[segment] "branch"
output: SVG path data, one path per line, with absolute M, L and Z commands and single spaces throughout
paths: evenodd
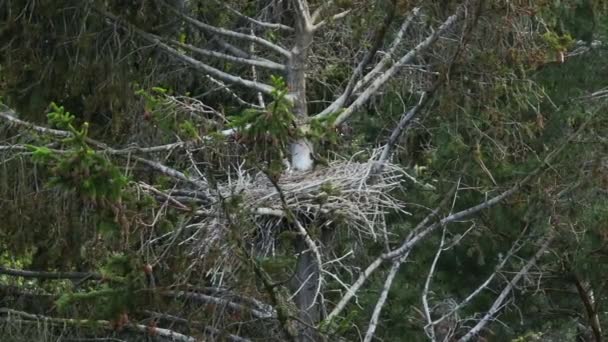
M 258 101 L 258 105 L 262 108 L 266 108 L 266 106 L 263 95 L 261 92 L 257 92 Z M 255 82 L 258 78 L 257 74 L 257 70 L 253 64 L 251 68 L 252 77 Z M 249 49 L 251 54 L 255 54 L 255 44 L 251 43 Z M 250 28 L 250 32 L 253 36 L 254 32 L 253 27 L 251 30 Z
M 233 334 L 228 334 L 218 329 L 211 327 L 199 322 L 195 322 L 176 316 L 167 314 L 159 313 L 147 310 L 144 310 L 144 314 L 145 313 L 153 317 L 169 321 L 183 324 L 187 326 L 197 326 L 201 328 L 206 334 L 213 336 L 217 338 L 221 336 L 221 337 L 233 342 L 251 342 L 251 340 L 246 338 L 241 337 Z
M 537 253 L 529 260 L 526 264 L 512 279 L 503 290 L 493 304 L 490 309 L 482 319 L 464 336 L 458 342 L 466 342 L 470 340 L 478 334 L 500 310 L 503 306 L 504 302 L 515 286 L 523 276 L 527 274 L 531 267 L 533 267 L 546 251 L 553 238 L 552 232 L 551 235 L 545 239 Z
M 26 278 L 49 279 L 55 279 L 84 280 L 84 279 L 91 280 L 103 280 L 101 274 L 85 272 L 56 272 L 36 271 L 32 271 L 15 269 L 0 267 L 0 275 L 4 275 L 18 277 Z
M 349 9 L 333 15 L 327 19 L 324 19 L 319 22 L 312 27 L 313 31 L 317 31 L 318 30 L 328 23 L 345 17 L 350 13 L 353 11 Z
M 364 57 L 353 73 L 343 93 L 331 104 L 316 116 L 321 117 L 329 115 L 337 111 L 347 103 L 352 94 L 357 91 L 366 84 L 392 60 L 394 52 L 401 42 L 412 21 L 418 14 L 420 9 L 418 7 L 413 9 L 404 21 L 400 28 L 389 49 L 375 67 L 360 80 L 360 76 L 376 53 L 384 37 L 388 28 L 387 22 L 392 22 L 393 15 L 389 14 L 385 20 L 383 25 L 377 33 L 372 47 Z
M 428 302 L 428 295 L 433 275 L 434 275 L 437 263 L 441 254 L 444 249 L 446 233 L 446 227 L 444 226 L 442 235 L 439 246 L 436 253 L 432 263 L 428 274 L 426 279 L 422 294 L 422 301 L 426 320 L 430 324 L 432 320 L 430 308 Z M 427 333 L 432 341 L 435 342 L 436 340 L 434 329 L 430 329 Z
M 285 65 L 270 61 L 267 60 L 251 59 L 239 57 L 234 56 L 214 51 L 200 48 L 174 40 L 162 39 L 169 42 L 180 47 L 201 55 L 206 56 L 212 57 L 229 61 L 248 65 L 261 67 L 273 70 L 285 71 L 286 67 Z M 156 35 L 157 39 L 161 39 L 161 38 Z
M 329 322 L 342 312 L 342 311 L 359 290 L 370 275 L 383 263 L 384 259 L 380 256 L 373 261 L 357 279 L 350 288 L 348 288 L 346 293 L 327 317 L 325 321 Z M 457 189 L 457 184 L 455 184 L 437 207 L 422 220 L 412 231 L 405 240 L 409 241 L 413 235 L 422 230 L 432 220 L 438 216 L 440 210 L 449 203 L 450 198 Z
M 418 103 L 408 111 L 404 112 L 396 128 L 392 132 L 378 160 L 370 173 L 369 177 L 372 177 L 381 173 L 386 165 L 386 163 L 393 151 L 394 147 L 402 133 L 407 127 L 413 118 L 418 112 L 423 107 L 429 102 L 430 95 L 428 91 L 422 94 L 422 95 Z M 433 92 L 438 88 L 434 87 Z
M 229 88 L 229 86 L 218 80 L 209 75 L 205 75 L 211 82 L 219 86 L 221 90 L 225 91 L 231 96 L 240 104 L 244 106 L 259 109 L 264 109 L 264 108 L 252 103 L 246 101 Z M 231 136 L 235 133 L 233 129 L 229 129 L 227 130 L 221 131 L 221 134 L 225 136 Z M 210 91 L 206 92 L 209 93 Z
M 317 287 L 311 304 L 308 309 L 312 308 L 317 302 L 318 297 L 321 292 L 321 289 L 323 281 L 323 264 L 320 252 L 315 242 L 311 238 L 307 231 L 297 219 L 294 219 L 294 222 L 298 231 L 303 238 L 306 244 L 315 256 L 315 260 L 317 264 Z M 286 204 L 283 205 L 286 206 Z
M 370 175 L 374 176 L 382 172 L 399 138 L 408 126 L 416 114 L 429 103 L 431 98 L 434 94 L 443 84 L 449 80 L 452 68 L 462 50 L 466 45 L 471 32 L 477 20 L 475 19 L 473 25 L 465 25 L 460 44 L 452 56 L 447 66 L 446 71 L 432 86 L 429 90 L 423 92 L 417 105 L 412 108 L 408 111 L 403 113 L 402 117 L 396 128 L 392 131 L 391 135 Z M 418 10 L 416 7 L 411 14 L 412 18 L 417 14 Z M 475 16 L 477 19 L 481 11 L 481 7 L 479 7 Z M 392 50 L 400 43 L 393 43 Z M 405 22 L 409 22 L 411 18 Z M 388 52 L 392 55 L 392 51 Z M 405 30 L 402 25 L 402 30 Z M 347 99 L 350 95 L 348 93 Z M 374 72 L 373 70 L 370 74 Z
M 52 324 L 70 325 L 82 327 L 85 326 L 89 326 L 92 328 L 103 328 L 107 330 L 114 330 L 110 321 L 104 320 L 68 319 L 70 318 L 57 318 L 40 315 L 36 315 L 7 308 L 0 308 L 0 314 L 6 314 L 10 320 L 10 316 L 18 316 L 24 319 L 34 321 L 41 321 Z M 171 341 L 186 342 L 196 342 L 197 340 L 193 337 L 176 332 L 172 330 L 161 328 L 155 328 L 151 332 L 151 327 L 139 324 L 128 324 L 123 328 L 145 334 L 153 334 L 158 337 L 162 337 Z
M 228 37 L 250 41 L 261 45 L 271 49 L 286 57 L 290 57 L 290 52 L 282 47 L 269 41 L 258 37 L 254 35 L 244 34 L 223 28 L 219 28 L 205 23 L 186 15 L 172 6 L 168 4 L 163 0 L 156 0 L 170 9 L 174 13 L 191 24 L 200 29 L 210 32 Z
M 247 16 L 235 9 L 231 7 L 223 1 L 215 0 L 216 3 L 219 3 L 231 12 L 240 17 L 248 21 L 261 27 L 272 29 L 278 29 L 293 32 L 294 28 L 283 24 L 277 23 L 272 23 L 261 21 L 251 17 Z
M 295 7 L 295 11 L 297 16 L 301 22 L 303 29 L 307 31 L 313 31 L 314 28 L 307 0 L 293 0 Z
M 0 117 L 6 121 L 10 124 L 19 126 L 24 127 L 35 132 L 58 137 L 63 138 L 69 138 L 74 136 L 71 133 L 67 131 L 58 130 L 35 125 L 36 124 L 31 123 L 21 120 L 14 116 L 15 112 L 11 110 L 7 107 L 1 104 L 0 106 L 6 108 L 5 111 L 0 111 Z
M 116 150 L 101 142 L 90 138 L 85 138 L 86 142 L 100 149 L 105 153 L 118 155 L 124 158 L 129 158 L 134 159 L 149 166 L 154 169 L 173 178 L 192 184 L 203 189 L 207 189 L 208 185 L 204 180 L 192 178 L 179 171 L 164 165 L 160 163 L 135 156 L 132 156 L 128 153 L 124 153 L 124 150 Z M 73 134 L 67 131 L 52 129 L 36 125 L 19 119 L 14 116 L 15 112 L 8 108 L 4 111 L 0 111 L 0 118 L 5 120 L 12 124 L 24 127 L 31 130 L 44 134 L 62 138 L 66 138 L 73 137 Z
M 320 17 L 322 12 L 327 9 L 332 5 L 334 4 L 334 0 L 327 0 L 323 2 L 322 3 L 316 10 L 315 10 L 311 16 L 311 21 L 313 24 L 317 22 L 318 21 Z
M 262 309 L 249 307 L 229 300 L 194 292 L 180 291 L 165 291 L 160 294 L 173 298 L 187 299 L 224 306 L 236 311 L 245 312 L 250 312 L 253 317 L 260 319 L 271 319 L 276 318 L 276 312 Z
M 464 11 L 460 8 L 455 14 L 451 16 L 434 32 L 423 41 L 375 79 L 358 97 L 358 98 L 337 117 L 334 124 L 338 126 L 363 105 L 387 82 L 392 78 L 403 65 L 410 63 L 423 51 L 430 47 L 439 37 L 443 33 L 454 24 Z
M 268 59 L 254 55 L 239 48 L 227 42 L 219 36 L 213 36 L 209 39 L 209 43 L 213 43 L 213 42 L 217 43 L 220 47 L 229 52 L 235 56 L 243 58 L 250 59 L 272 63 L 275 63 Z
M 374 77 L 386 67 L 389 63 L 394 62 L 394 55 L 397 49 L 400 45 L 405 35 L 414 19 L 419 15 L 420 11 L 420 7 L 415 7 L 408 15 L 405 19 L 403 23 L 392 42 L 388 50 L 384 53 L 382 58 L 371 71 L 366 74 L 361 81 L 356 84 L 354 91 L 357 92 L 365 85 L 369 83 Z
M 155 35 L 143 31 L 124 21 L 110 13 L 100 10 L 96 10 L 119 25 L 129 30 L 131 30 L 144 39 L 155 45 L 177 59 L 182 61 L 196 69 L 230 83 L 234 83 L 246 87 L 268 94 L 272 92 L 274 88 L 269 85 L 248 80 L 242 78 L 225 72 L 208 65 L 183 54 L 170 46 L 162 42 L 161 38 Z
M 383 286 L 382 291 L 377 302 L 375 306 L 374 311 L 370 320 L 369 326 L 364 339 L 364 342 L 370 342 L 374 336 L 382 309 L 385 303 L 389 292 L 395 277 L 402 263 L 406 260 L 409 255 L 409 252 L 399 259 L 393 262 L 391 268 Z
M 388 259 L 393 259 L 402 255 L 414 246 L 418 242 L 439 227 L 452 222 L 463 219 L 480 211 L 491 207 L 497 204 L 519 191 L 522 187 L 528 183 L 548 167 L 558 154 L 559 155 L 568 144 L 570 142 L 582 132 L 591 121 L 591 117 L 581 125 L 578 130 L 569 136 L 564 143 L 548 154 L 540 165 L 523 179 L 515 184 L 509 189 L 500 194 L 485 201 L 477 205 L 450 215 L 427 227 L 411 239 L 405 242 L 401 247 L 383 255 L 382 257 Z
M 494 272 L 476 289 L 468 296 L 461 302 L 441 317 L 429 323 L 425 326 L 425 330 L 429 328 L 429 327 L 434 328 L 434 326 L 440 323 L 451 316 L 456 312 L 465 306 L 474 298 L 485 289 L 488 287 L 488 286 L 504 267 L 513 255 L 519 251 L 525 244 L 519 244 L 520 237 L 513 245 L 507 254 L 495 268 Z
M 425 238 L 437 228 L 472 215 L 480 211 L 491 207 L 499 203 L 517 192 L 526 184 L 543 171 L 568 144 L 570 142 L 582 132 L 591 121 L 591 117 L 580 126 L 578 130 L 568 137 L 564 143 L 547 155 L 542 164 L 522 180 L 514 185 L 509 189 L 502 193 L 477 205 L 450 215 L 432 224 L 426 226 L 437 214 L 443 203 L 416 226 L 410 235 L 405 240 L 400 247 L 389 252 L 381 255 L 371 263 L 352 285 L 327 317 L 325 321 L 330 321 L 340 314 L 371 274 L 386 260 L 393 260 L 401 257 L 410 251 L 414 246 Z
M 593 299 L 589 292 L 575 273 L 573 273 L 573 280 L 577 289 L 577 291 L 585 308 L 594 338 L 596 342 L 602 342 L 602 331 L 598 313 L 595 308 L 595 304 Z

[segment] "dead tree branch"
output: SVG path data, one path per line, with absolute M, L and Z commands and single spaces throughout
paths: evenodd
M 511 280 L 496 299 L 490 309 L 482 319 L 466 334 L 458 342 L 467 342 L 479 334 L 482 330 L 495 316 L 504 306 L 504 302 L 517 284 L 529 271 L 543 255 L 548 248 L 553 238 L 552 234 L 543 241 L 539 250 Z

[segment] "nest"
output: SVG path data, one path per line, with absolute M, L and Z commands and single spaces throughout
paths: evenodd
M 311 219 L 322 220 L 324 225 L 330 225 L 338 218 L 345 224 L 364 233 L 375 235 L 380 218 L 390 211 L 401 210 L 402 204 L 390 194 L 398 186 L 404 175 L 403 171 L 395 165 L 387 165 L 379 176 L 372 182 L 368 181 L 374 162 L 335 161 L 326 167 L 322 167 L 312 172 L 288 172 L 277 181 L 278 189 L 264 173 L 248 177 L 246 173 L 240 173 L 235 183 L 227 185 L 231 193 L 240 195 L 244 205 L 254 216 L 266 216 L 285 217 L 285 206 L 297 217 Z
M 244 170 L 239 170 L 224 184 L 218 188 L 224 200 L 237 199 L 240 214 L 238 220 L 247 219 L 247 224 L 257 229 L 246 232 L 242 237 L 252 248 L 252 253 L 267 255 L 272 253 L 277 236 L 285 226 L 288 215 L 287 211 L 304 225 L 313 221 L 316 227 L 332 228 L 339 224 L 361 237 L 375 239 L 380 235 L 385 234 L 385 215 L 390 212 L 408 213 L 403 210 L 404 204 L 393 196 L 395 189 L 402 187 L 402 181 L 408 176 L 403 169 L 396 165 L 387 163 L 381 172 L 370 182 L 370 175 L 376 162 L 374 157 L 366 162 L 340 159 L 310 172 L 287 172 L 274 184 L 265 173 L 252 174 Z M 205 255 L 211 245 L 223 244 L 226 240 L 221 231 L 227 232 L 230 224 L 234 224 L 237 219 L 228 219 L 219 203 L 214 205 L 200 223 L 199 238 L 195 244 L 198 256 Z M 245 227 L 241 220 L 238 225 Z

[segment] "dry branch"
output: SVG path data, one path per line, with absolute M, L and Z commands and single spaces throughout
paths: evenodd
M 445 32 L 456 23 L 464 11 L 460 7 L 456 13 L 449 17 L 431 34 L 423 41 L 398 60 L 398 61 L 372 81 L 370 85 L 365 89 L 362 92 L 353 103 L 348 106 L 336 119 L 334 123 L 335 125 L 339 125 L 347 119 L 351 115 L 362 106 L 383 86 L 395 75 L 402 66 L 412 62 L 419 54 L 427 49 Z
M 279 45 L 253 35 L 249 35 L 223 28 L 219 28 L 205 23 L 186 15 L 172 6 L 168 4 L 163 0 L 156 0 L 160 3 L 168 8 L 174 13 L 189 23 L 196 27 L 205 31 L 229 37 L 253 42 L 266 47 L 284 56 L 288 57 L 291 53 Z
M 547 155 L 540 166 L 539 166 L 520 181 L 516 183 L 509 189 L 479 204 L 469 208 L 447 216 L 431 224 L 429 224 L 436 214 L 437 209 L 417 225 L 412 232 L 403 242 L 401 246 L 376 258 L 359 276 L 327 317 L 325 321 L 330 321 L 340 314 L 356 294 L 368 278 L 374 272 L 382 265 L 384 261 L 392 261 L 403 256 L 438 228 L 455 221 L 463 219 L 495 205 L 516 193 L 524 186 L 545 170 L 550 163 L 555 159 L 574 138 L 580 135 L 591 121 L 592 117 L 590 117 L 572 134 L 562 144 Z
M 502 291 L 486 314 L 469 332 L 459 339 L 459 342 L 467 342 L 479 334 L 486 325 L 487 325 L 503 306 L 504 301 L 506 300 L 508 296 L 513 290 L 517 283 L 521 280 L 543 255 L 548 248 L 553 239 L 553 235 L 551 235 L 545 239 L 538 251 L 512 279 Z
M 100 280 L 103 278 L 101 274 L 85 272 L 56 272 L 36 271 L 32 271 L 15 269 L 0 267 L 0 275 L 4 275 L 18 277 L 26 278 L 49 279 L 54 279 L 59 280 L 59 279 L 82 280 L 86 279 L 89 280 Z
M 37 322 L 44 322 L 48 324 L 66 326 L 88 327 L 93 328 L 103 328 L 107 330 L 114 330 L 111 322 L 104 320 L 91 320 L 81 319 L 57 318 L 40 315 L 36 315 L 21 311 L 5 308 L 0 308 L 0 315 L 5 315 L 9 321 L 13 319 L 14 315 L 22 319 Z M 128 324 L 123 328 L 128 330 L 144 334 L 152 334 L 165 340 L 181 342 L 196 342 L 197 340 L 193 337 L 182 334 L 169 329 L 159 328 L 154 328 L 153 331 L 147 326 L 139 324 Z
M 262 92 L 266 94 L 270 94 L 274 88 L 266 84 L 245 79 L 220 70 L 186 55 L 166 44 L 161 37 L 148 33 L 137 28 L 131 24 L 126 22 L 118 17 L 112 14 L 102 10 L 96 10 L 101 14 L 108 18 L 112 22 L 132 31 L 142 38 L 153 44 L 175 58 L 185 63 L 202 72 L 227 82 L 236 84 Z

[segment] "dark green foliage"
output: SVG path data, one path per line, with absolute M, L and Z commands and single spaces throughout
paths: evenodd
M 109 257 L 101 266 L 101 270 L 104 280 L 102 285 L 84 292 L 65 293 L 57 301 L 58 310 L 63 311 L 74 310 L 75 307 L 80 308 L 86 312 L 90 313 L 91 318 L 105 319 L 112 320 L 117 319 L 119 315 L 137 310 L 138 306 L 145 305 L 147 300 L 151 298 L 150 293 L 145 292 L 145 282 L 144 273 L 141 266 L 138 266 L 135 258 L 122 254 L 116 254 Z
M 292 102 L 287 98 L 288 90 L 285 82 L 282 77 L 274 76 L 272 78 L 274 89 L 271 95 L 273 100 L 265 110 L 250 109 L 245 111 L 239 115 L 230 118 L 230 126 L 237 129 L 241 138 L 241 142 L 252 146 L 251 151 L 251 161 L 259 160 L 261 155 L 266 164 L 263 168 L 267 170 L 272 174 L 280 174 L 283 168 L 282 158 L 287 155 L 287 150 L 290 142 L 302 136 L 302 132 L 295 126 L 295 117 L 292 110 Z
M 81 129 L 76 129 L 73 125 L 75 117 L 63 108 L 53 103 L 51 107 L 51 111 L 48 115 L 49 123 L 53 126 L 66 130 L 71 133 L 72 137 L 64 139 L 64 143 L 68 148 L 68 152 L 60 155 L 54 154 L 46 147 L 39 147 L 31 145 L 35 161 L 48 167 L 52 176 L 49 182 L 49 186 L 59 186 L 71 190 L 89 197 L 93 200 L 100 200 L 107 199 L 111 201 L 119 200 L 123 190 L 127 183 L 127 179 L 107 158 L 96 152 L 87 144 L 86 140 L 88 132 L 88 123 L 84 123 Z

